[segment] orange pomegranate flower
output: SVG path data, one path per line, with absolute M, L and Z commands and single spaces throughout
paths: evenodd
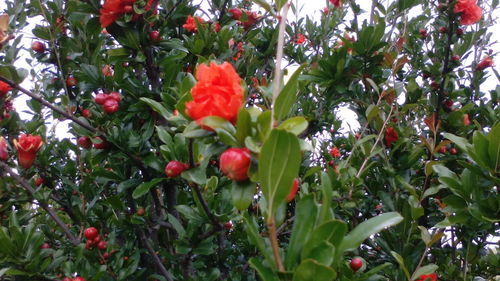
M 36 154 L 43 144 L 42 140 L 40 136 L 35 136 L 28 134 L 22 134 L 18 140 L 13 141 L 16 148 L 18 152 L 19 163 L 23 168 L 27 169 L 31 167 L 36 157 Z
M 197 20 L 199 24 L 204 24 L 204 20 L 200 17 L 196 16 L 194 17 L 190 15 L 189 15 L 186 20 L 186 22 L 182 27 L 188 31 L 191 32 L 196 32 L 198 31 L 195 20 Z
M 295 43 L 298 44 L 303 44 L 306 40 L 305 36 L 303 34 L 299 33 L 296 39 Z
M 417 281 L 437 281 L 438 279 L 438 278 L 436 273 L 432 273 L 428 275 L 421 275 L 420 274 L 419 279 L 415 280 Z
M 386 129 L 385 139 L 386 145 L 387 147 L 391 147 L 393 142 L 397 141 L 399 138 L 397 131 L 394 130 L 394 128 L 390 127 Z
M 227 120 L 235 124 L 238 112 L 243 103 L 244 92 L 240 84 L 241 78 L 230 63 L 226 62 L 219 64 L 211 62 L 209 66 L 205 64 L 201 64 L 197 69 L 196 74 L 196 78 L 198 81 L 191 90 L 191 94 L 194 99 L 186 104 L 186 114 L 201 125 L 202 119 L 208 116 L 218 116 Z
M 478 0 L 458 0 L 454 8 L 454 13 L 461 13 L 460 18 L 460 24 L 464 25 L 468 25 L 476 23 L 481 19 L 482 15 L 482 9 L 476 4 Z

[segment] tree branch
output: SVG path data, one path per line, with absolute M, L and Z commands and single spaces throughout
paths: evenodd
M 77 245 L 80 244 L 80 239 L 76 238 L 66 225 L 57 215 L 52 208 L 51 208 L 46 204 L 42 202 L 37 202 L 49 215 L 54 221 L 63 231 L 73 245 Z M 28 191 L 33 198 L 35 198 L 35 194 L 36 192 L 25 179 L 13 171 L 13 169 L 3 162 L 0 161 L 0 167 L 9 174 L 11 178 L 12 178 L 18 183 L 27 191 Z

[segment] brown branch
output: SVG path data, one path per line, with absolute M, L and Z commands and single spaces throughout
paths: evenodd
M 277 267 L 279 272 L 284 272 L 285 270 L 282 262 L 280 253 L 279 252 L 279 243 L 277 237 L 277 233 L 276 229 L 275 220 L 273 216 L 270 216 L 267 223 L 268 229 L 269 238 L 271 243 L 273 253 L 276 264 Z
M 49 215 L 54 221 L 63 231 L 67 237 L 68 237 L 72 244 L 76 245 L 80 244 L 80 239 L 76 238 L 66 225 L 57 215 L 52 208 L 51 208 L 46 204 L 42 202 L 37 202 Z M 13 169 L 6 164 L 0 161 L 0 167 L 7 172 L 10 176 L 12 178 L 18 183 L 27 191 L 28 191 L 33 198 L 35 198 L 35 194 L 36 192 L 25 179 L 13 171 Z
M 0 81 L 2 81 L 10 85 L 11 87 L 16 89 L 29 96 L 43 105 L 49 108 L 67 118 L 71 120 L 82 127 L 94 133 L 98 132 L 98 130 L 90 125 L 83 122 L 71 114 L 63 110 L 47 101 L 40 96 L 24 88 L 17 84 L 12 81 L 0 76 Z

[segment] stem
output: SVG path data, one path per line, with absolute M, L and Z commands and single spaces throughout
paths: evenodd
M 411 276 L 409 280 L 408 281 L 414 280 L 415 274 L 421 266 L 422 263 L 426 255 L 426 251 L 427 252 L 429 248 L 427 247 L 426 247 L 420 259 L 418 264 L 417 265 L 417 266 Z
M 80 239 L 76 238 L 66 225 L 57 215 L 52 208 L 51 208 L 46 204 L 42 202 L 37 202 L 49 215 L 59 227 L 60 227 L 71 242 L 75 246 L 80 244 Z M 27 191 L 28 191 L 33 198 L 35 198 L 35 194 L 36 192 L 30 185 L 26 180 L 13 171 L 6 163 L 0 162 L 0 167 L 4 170 L 17 182 Z
M 280 93 L 281 83 L 281 77 L 282 73 L 281 68 L 281 64 L 283 57 L 283 53 L 284 37 L 286 22 L 287 15 L 290 4 L 288 3 L 283 6 L 279 26 L 276 57 L 276 63 L 274 79 L 272 105 L 272 115 L 271 122 L 274 122 L 274 105 Z
M 269 235 L 270 240 L 274 257 L 276 264 L 280 273 L 285 271 L 281 258 L 279 251 L 279 243 L 277 237 L 277 233 L 276 229 L 275 220 L 273 216 L 270 216 L 267 223 Z

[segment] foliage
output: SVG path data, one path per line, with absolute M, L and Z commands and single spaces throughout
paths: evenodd
M 489 60 L 495 57 L 491 37 L 498 0 L 477 2 L 483 13 L 480 22 L 465 26 L 453 9 L 456 1 L 374 0 L 366 7 L 356 0 L 331 1 L 318 19 L 300 15 L 300 3 L 284 1 L 221 1 L 143 0 L 131 1 L 131 9 L 114 0 L 121 15 L 103 30 L 99 18 L 102 1 L 97 0 L 7 1 L 8 27 L 0 52 L 0 80 L 14 87 L 8 94 L 0 93 L 0 136 L 5 138 L 10 157 L 0 163 L 0 275 L 3 280 L 52 280 L 80 276 L 88 280 L 221 280 L 249 281 L 412 280 L 436 272 L 440 280 L 493 280 L 500 267 L 498 252 L 500 160 L 499 86 L 486 88 L 500 79 Z M 235 75 L 241 77 L 244 100 L 235 120 L 223 119 L 224 113 L 192 121 L 185 108 L 193 98 L 191 89 L 201 80 L 208 81 L 211 91 L 221 91 L 216 110 L 224 110 L 223 100 L 231 98 Z M 247 169 L 248 179 L 236 182 L 225 177 L 218 165 L 220 155 L 229 148 L 246 148 L 253 154 L 250 164 L 229 166 Z M 43 143 L 32 167 L 19 164 L 15 143 L 22 133 L 42 137 Z M 196 76 L 198 65 L 229 62 L 236 71 L 228 80 Z M 99 230 L 100 238 L 108 243 L 102 247 L 85 239 L 84 230 L 92 226 Z M 348 108 L 361 127 L 348 129 L 340 110 Z M 29 50 L 24 33 L 33 24 L 34 41 L 44 43 Z M 166 177 L 164 168 L 171 160 L 178 164 L 179 177 Z M 22 114 L 12 109 L 12 101 L 29 96 Z M 295 178 L 300 178 L 299 192 L 291 202 L 286 200 Z M 360 257 L 364 265 L 355 273 L 348 265 L 353 257 Z M 70 125 L 62 137 L 54 132 L 60 121 Z M 97 102 L 97 94 L 114 92 L 105 98 L 114 100 L 110 104 Z M 195 91 L 201 107 L 211 93 Z M 92 149 L 76 141 L 87 136 L 94 144 Z M 284 62 L 285 83 L 278 68 Z M 340 155 L 328 153 L 333 146 L 339 149 Z M 22 68 L 19 63 L 26 60 L 31 69 Z

